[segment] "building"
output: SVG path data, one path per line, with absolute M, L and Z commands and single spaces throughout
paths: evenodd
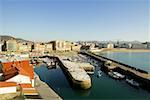
M 71 46 L 71 50 L 74 51 L 80 51 L 81 47 L 81 45 L 76 44 L 72 44 Z
M 0 94 L 12 93 L 16 93 L 17 91 L 17 83 L 13 82 L 0 82 Z
M 9 39 L 6 43 L 6 47 L 7 51 L 12 51 L 13 52 L 17 51 L 18 45 L 16 40 L 12 39 L 10 41 Z
M 68 41 L 58 40 L 54 41 L 51 41 L 51 42 L 53 46 L 53 50 L 60 51 L 71 51 L 71 47 L 72 43 Z
M 132 47 L 130 48 L 135 49 L 147 49 L 147 45 L 145 44 L 135 43 L 137 44 L 132 44 Z
M 34 88 L 35 81 L 34 83 L 34 72 L 33 65 L 31 65 L 29 64 L 29 60 L 23 60 L 21 61 L 5 62 L 0 63 L 0 68 L 2 71 L 0 73 L 1 77 L 2 77 L 0 81 L 1 81 L 0 84 L 0 94 L 12 93 L 16 93 L 17 91 L 18 86 L 20 89 L 21 94 L 24 96 L 37 96 L 39 95 L 38 91 Z
M 35 51 L 44 52 L 45 50 L 45 44 L 43 43 L 34 43 L 34 45 L 33 49 L 34 47 L 33 51 Z
M 52 43 L 46 43 L 45 46 L 45 51 L 48 52 L 52 51 L 53 50 L 53 46 Z
M 124 44 L 119 44 L 119 46 L 117 47 L 122 48 L 131 48 L 132 46 L 132 44 L 130 43 L 122 43 Z
M 18 84 L 31 84 L 34 88 L 34 72 L 33 65 L 31 65 L 29 64 L 29 60 L 24 60 L 20 61 L 6 62 L 2 62 L 2 73 L 3 71 L 2 76 L 4 78 L 0 78 L 3 79 L 0 81 L 11 82 L 16 82 Z
M 114 44 L 110 43 L 105 43 L 101 44 L 102 48 L 106 48 L 110 49 L 114 48 Z
M 144 42 L 146 43 L 141 43 L 147 45 L 147 49 L 150 49 L 150 42 Z
M 2 50 L 3 42 L 2 44 L 0 41 L 0 53 Z
M 31 44 L 27 43 L 18 43 L 18 51 L 23 51 L 21 52 L 26 51 L 28 52 L 31 51 Z
M 107 48 L 111 49 L 114 48 L 114 44 L 110 43 L 108 43 L 107 46 Z

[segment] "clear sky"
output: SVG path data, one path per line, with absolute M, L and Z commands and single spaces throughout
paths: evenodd
M 39 41 L 46 41 L 60 39 L 73 40 L 127 40 L 131 41 L 133 40 L 146 41 L 150 40 L 149 23 L 150 4 L 149 0 L 0 0 L 0 35 L 10 35 L 30 40 Z

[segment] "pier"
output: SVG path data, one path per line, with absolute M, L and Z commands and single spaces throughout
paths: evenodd
M 122 73 L 128 77 L 130 77 L 134 79 L 138 82 L 140 83 L 140 87 L 144 88 L 145 89 L 150 91 L 150 84 L 149 86 L 150 82 L 150 73 L 147 72 L 143 70 L 139 69 L 136 68 L 126 64 L 122 63 L 121 62 L 110 59 L 109 58 L 94 54 L 95 53 L 87 52 L 80 52 L 80 53 L 88 56 L 92 58 L 93 59 L 94 59 L 103 63 L 103 65 L 102 67 L 105 68 L 106 66 L 104 65 L 107 61 L 111 61 L 115 67 L 111 68 L 115 70 L 116 70 L 121 73 Z
M 84 69 L 79 66 L 74 62 L 66 61 L 60 58 L 59 58 L 61 62 L 60 62 L 63 69 L 64 69 L 65 73 L 67 73 L 67 76 L 70 76 L 67 78 L 69 78 L 74 87 L 76 87 L 82 89 L 89 89 L 90 88 L 92 83 L 91 84 L 91 79 L 89 75 L 88 75 Z

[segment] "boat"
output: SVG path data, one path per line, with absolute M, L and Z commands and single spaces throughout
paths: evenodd
M 116 75 L 112 72 L 114 71 L 110 71 L 109 73 L 108 71 L 108 75 L 113 78 L 115 79 L 119 79 L 119 76 Z
M 123 75 L 117 72 L 113 72 L 113 74 L 114 74 L 120 78 L 120 79 L 124 79 L 125 77 L 125 75 Z
M 132 79 L 126 79 L 126 82 L 130 85 L 137 88 L 139 87 L 139 83 L 135 81 Z
M 97 73 L 97 77 L 98 77 L 102 76 L 102 71 L 100 69 Z
M 117 72 L 115 72 L 111 70 L 108 72 L 108 74 L 109 76 L 115 79 L 124 79 L 125 77 L 125 75 L 123 75 Z

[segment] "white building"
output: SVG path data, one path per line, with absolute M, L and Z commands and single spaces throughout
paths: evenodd
M 3 43 L 0 43 L 0 53 L 2 51 L 2 47 Z
M 0 82 L 0 94 L 12 93 L 16 93 L 17 91 L 17 84 L 14 82 Z
M 107 46 L 107 48 L 111 49 L 114 48 L 114 44 L 110 43 L 108 43 Z

